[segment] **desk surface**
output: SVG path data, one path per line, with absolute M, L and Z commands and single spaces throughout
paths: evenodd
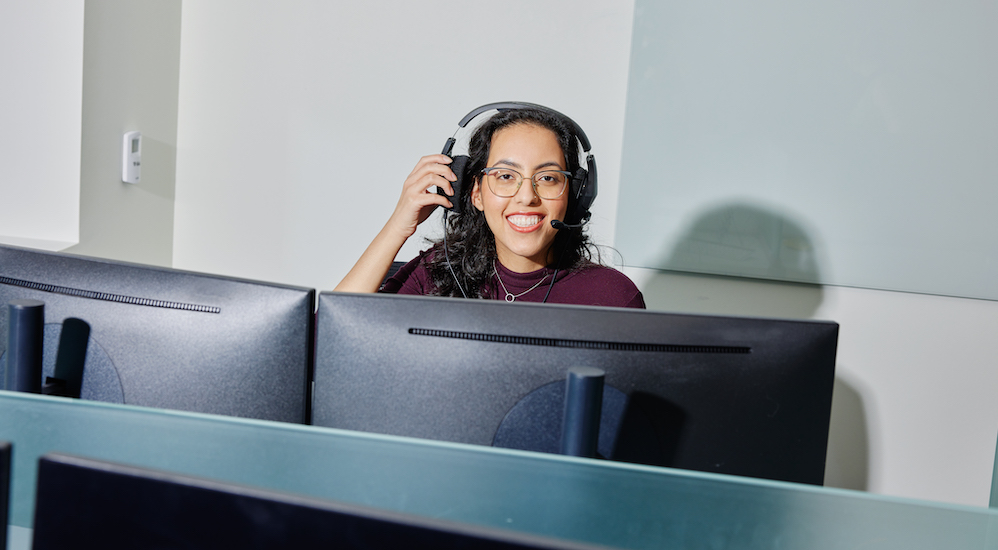
M 10 525 L 31 527 L 38 456 L 53 450 L 420 515 L 625 548 L 963 548 L 998 548 L 998 510 L 900 499 L 852 491 L 523 452 L 374 435 L 305 426 L 114 405 L 0 391 L 0 439 L 14 443 Z

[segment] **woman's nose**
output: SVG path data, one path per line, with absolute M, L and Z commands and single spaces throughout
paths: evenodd
M 514 198 L 518 203 L 527 205 L 532 204 L 541 200 L 534 190 L 533 180 L 524 178 Z

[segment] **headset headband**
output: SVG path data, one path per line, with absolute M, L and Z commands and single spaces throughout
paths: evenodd
M 500 111 L 520 109 L 532 109 L 549 112 L 562 118 L 571 124 L 574 133 L 579 140 L 585 153 L 589 152 L 591 148 L 588 138 L 580 126 L 573 120 L 569 117 L 553 109 L 541 105 L 523 102 L 498 102 L 481 106 L 468 113 L 459 123 L 459 127 L 464 128 L 469 122 L 482 113 L 491 110 L 496 110 Z

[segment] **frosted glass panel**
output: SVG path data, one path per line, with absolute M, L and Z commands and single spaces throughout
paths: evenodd
M 31 526 L 38 456 L 55 451 L 227 481 L 417 515 L 623 548 L 738 548 L 747 550 L 780 548 L 837 549 L 998 549 L 998 510 L 893 498 L 837 489 L 594 460 L 384 436 L 280 423 L 0 392 L 0 438 L 12 441 L 14 453 L 10 524 L 24 529 Z M 23 540 L 24 530 L 12 533 Z
M 998 3 L 962 0 L 947 2 L 874 0 L 815 3 L 774 0 L 748 3 L 725 0 L 702 2 L 663 2 L 637 0 L 629 81 L 616 244 L 628 266 L 998 299 L 998 82 Z

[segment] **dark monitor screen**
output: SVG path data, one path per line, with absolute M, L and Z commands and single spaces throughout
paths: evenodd
M 673 314 L 629 309 L 329 292 L 319 296 L 312 423 L 319 426 L 558 453 L 567 370 L 573 367 L 592 367 L 606 372 L 597 456 L 620 461 L 816 484 L 823 482 L 833 383 L 838 327 L 837 323 Z
M 314 325 L 315 290 L 63 254 L 0 246 L 0 356 L 6 351 L 8 302 L 24 298 L 45 302 L 43 378 L 52 376 L 65 318 L 78 318 L 90 324 L 81 393 L 83 399 L 300 423 L 305 422 Z M 0 357 L 0 381 L 5 379 L 6 360 Z
M 40 458 L 32 549 L 47 550 L 78 548 L 122 549 L 145 548 L 180 548 L 193 549 L 246 548 L 440 549 L 593 549 L 590 545 L 427 518 L 265 490 L 235 484 L 51 453 Z

